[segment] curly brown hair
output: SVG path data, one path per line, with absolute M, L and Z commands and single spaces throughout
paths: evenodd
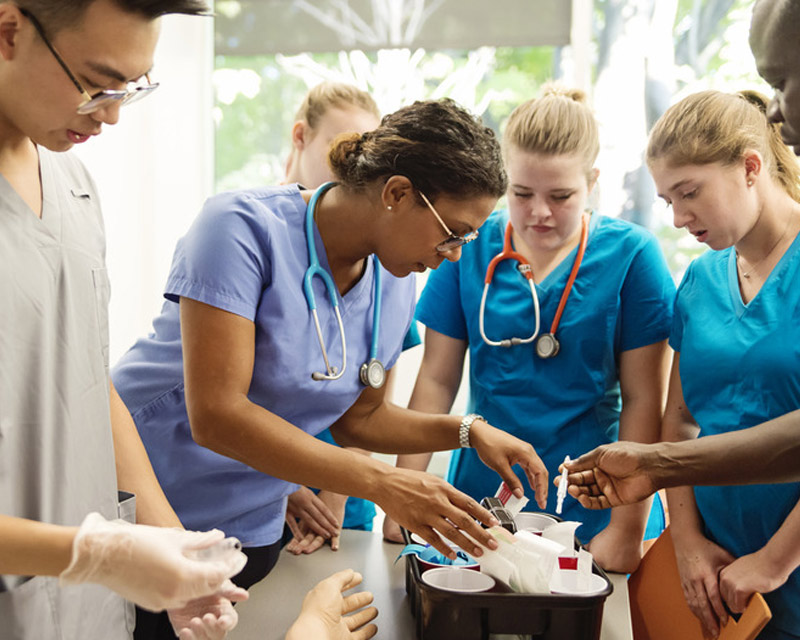
M 448 194 L 462 199 L 478 196 L 489 195 L 499 198 L 504 194 L 507 184 L 499 142 L 491 129 L 451 99 L 416 101 L 384 117 L 376 130 L 361 134 L 344 134 L 333 141 L 329 156 L 329 163 L 337 180 L 347 188 L 361 190 L 373 183 L 398 174 L 407 177 L 417 189 L 433 200 L 440 194 Z

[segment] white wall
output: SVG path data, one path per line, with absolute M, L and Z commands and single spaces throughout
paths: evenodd
M 176 240 L 183 235 L 212 188 L 213 140 L 211 71 L 213 64 L 213 22 L 211 18 L 183 16 L 163 17 L 162 34 L 156 53 L 151 80 L 162 83 L 159 89 L 145 99 L 122 109 L 119 123 L 76 150 L 97 182 L 103 206 L 107 233 L 107 260 L 112 286 L 110 316 L 112 364 L 142 335 L 150 331 L 151 321 L 161 307 L 163 289 Z

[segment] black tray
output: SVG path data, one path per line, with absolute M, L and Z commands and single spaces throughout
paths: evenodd
M 613 587 L 604 572 L 593 562 L 593 572 L 606 580 L 607 588 L 599 594 L 588 596 L 522 594 L 513 592 L 500 582 L 489 592 L 457 594 L 432 587 L 421 580 L 420 566 L 416 555 L 407 555 L 406 560 L 406 591 L 409 597 L 409 604 L 416 623 L 416 639 L 421 640 L 488 640 L 492 634 L 515 634 L 532 636 L 532 640 L 598 640 L 600 636 L 602 617 L 605 600 L 613 592 Z M 411 542 L 408 531 L 402 531 L 407 544 Z

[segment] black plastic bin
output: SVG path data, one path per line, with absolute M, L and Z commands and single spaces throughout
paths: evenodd
M 414 554 L 406 557 L 406 588 L 412 613 L 415 619 L 417 640 L 489 640 L 491 634 L 520 634 L 532 636 L 532 640 L 598 640 L 600 636 L 602 617 L 605 600 L 614 590 L 605 573 L 594 563 L 593 572 L 603 577 L 607 583 L 607 588 L 599 594 L 589 596 L 551 595 L 535 595 L 515 593 L 499 582 L 490 592 L 457 594 L 432 587 L 422 582 L 419 562 Z M 408 533 L 403 532 L 408 542 Z

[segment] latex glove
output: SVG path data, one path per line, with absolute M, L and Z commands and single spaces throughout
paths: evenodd
M 296 555 L 312 553 L 321 547 L 328 538 L 332 550 L 337 552 L 340 542 L 341 527 L 337 527 L 336 532 L 331 536 L 327 538 L 307 529 L 302 523 L 298 523 L 301 531 L 305 531 L 305 535 L 300 538 L 296 535 L 287 545 L 286 550 Z M 347 496 L 323 490 L 315 497 L 324 504 L 338 522 L 343 522 L 344 518 Z
M 654 493 L 657 488 L 652 473 L 654 466 L 647 462 L 647 456 L 654 450 L 653 446 L 626 441 L 601 446 L 583 455 L 567 464 L 569 489 L 569 493 L 578 500 L 583 507 L 591 509 L 601 509 L 639 502 Z M 560 476 L 554 480 L 557 487 Z M 561 464 L 559 471 L 564 468 Z
M 106 521 L 99 513 L 91 513 L 85 518 L 74 539 L 70 564 L 60 575 L 61 584 L 66 585 L 90 582 L 104 585 L 145 609 L 156 611 L 184 606 L 189 600 L 217 593 L 225 580 L 237 574 L 246 564 L 247 558 L 241 551 L 232 549 L 213 559 L 201 560 L 191 558 L 191 552 L 212 546 L 225 538 L 224 533 L 217 530 L 202 533 L 175 529 L 131 524 L 120 520 Z
M 287 504 L 286 521 L 295 538 L 299 541 L 304 539 L 307 533 L 312 532 L 327 539 L 338 533 L 341 528 L 341 522 L 322 499 L 316 494 L 305 486 L 301 486 L 298 490 L 289 495 Z
M 719 586 L 719 574 L 725 567 L 733 562 L 734 558 L 728 551 L 712 542 L 699 533 L 693 533 L 684 540 L 673 534 L 677 562 L 684 594 L 690 609 L 701 622 L 707 635 L 714 637 L 719 636 L 720 626 L 727 624 L 728 616 L 723 603 Z
M 545 466 L 531 445 L 481 420 L 475 420 L 472 424 L 469 437 L 472 446 L 482 461 L 497 472 L 517 497 L 523 497 L 524 493 L 521 482 L 512 469 L 515 464 L 519 464 L 525 472 L 530 487 L 534 490 L 536 502 L 542 510 L 546 508 L 548 491 L 548 472 Z
M 192 600 L 184 607 L 167 611 L 170 622 L 176 635 L 182 640 L 222 640 L 236 625 L 238 621 L 238 615 L 231 603 L 247 600 L 248 596 L 247 591 L 234 585 L 230 580 L 226 580 L 217 594 Z
M 783 564 L 771 562 L 766 556 L 765 547 L 756 552 L 740 557 L 723 569 L 720 574 L 720 588 L 722 596 L 733 613 L 743 613 L 751 596 L 755 593 L 768 593 L 783 585 L 787 580 L 793 569 L 788 563 Z
M 386 516 L 383 523 L 383 537 L 385 541 L 396 543 L 404 543 L 405 541 L 402 534 L 401 527 L 392 519 Z
M 378 610 L 372 606 L 364 608 L 372 602 L 373 596 L 368 592 L 358 592 L 345 597 L 342 592 L 361 584 L 362 576 L 350 569 L 339 572 L 318 583 L 305 597 L 300 615 L 287 633 L 285 640 L 307 640 L 311 637 L 315 640 L 365 640 L 374 636 L 377 632 L 377 626 L 369 623 L 377 616 Z
M 642 545 L 636 534 L 632 535 L 629 529 L 619 526 L 615 527 L 612 523 L 593 537 L 586 547 L 600 567 L 607 571 L 619 573 L 632 573 L 637 569 L 642 558 Z

